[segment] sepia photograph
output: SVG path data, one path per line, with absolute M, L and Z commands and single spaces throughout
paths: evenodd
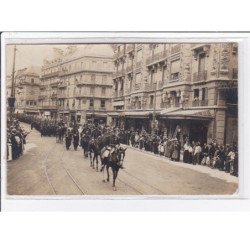
M 6 193 L 8 197 L 33 196 L 109 196 L 193 196 L 234 195 L 238 193 L 239 184 L 238 167 L 238 43 L 234 41 L 204 42 L 184 42 L 180 40 L 176 42 L 106 43 L 101 43 L 20 43 L 8 42 L 5 47 L 5 90 L 6 116 Z

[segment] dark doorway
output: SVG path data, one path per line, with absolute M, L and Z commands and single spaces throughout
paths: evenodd
M 189 138 L 190 142 L 195 141 L 193 142 L 198 142 L 198 141 L 202 144 L 206 142 L 207 142 L 207 136 L 208 128 L 207 124 L 204 124 L 204 122 L 196 121 L 192 121 L 190 124 Z

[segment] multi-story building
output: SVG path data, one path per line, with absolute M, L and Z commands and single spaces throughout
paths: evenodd
M 58 113 L 57 111 L 58 107 L 57 102 L 57 89 L 58 85 L 60 82 L 60 69 L 63 55 L 63 51 L 55 48 L 54 51 L 54 56 L 53 60 L 47 61 L 49 60 L 44 60 L 44 64 L 42 67 L 41 81 L 39 98 L 40 114 L 41 115 L 45 117 L 49 117 L 56 118 Z
M 65 52 L 57 50 L 58 57 L 53 60 L 48 62 L 42 67 L 42 81 L 40 101 L 42 108 L 48 115 L 62 117 L 80 122 L 82 122 L 87 119 L 102 119 L 105 123 L 107 119 L 107 112 L 111 110 L 112 80 L 112 76 L 114 71 L 113 60 L 113 51 L 110 45 L 86 45 L 84 46 L 68 46 Z
M 39 114 L 38 99 L 39 94 L 40 78 L 39 71 L 37 68 L 31 67 L 29 68 L 25 68 L 17 71 L 16 75 L 15 76 L 15 112 L 18 113 L 23 113 L 36 115 Z
M 170 137 L 175 135 L 177 126 L 181 128 L 183 138 L 189 136 L 190 140 L 205 142 L 214 139 L 221 143 L 230 143 L 237 140 L 238 131 L 237 126 L 237 89 L 238 77 L 237 72 L 238 64 L 237 43 L 189 44 L 180 44 L 120 44 L 116 46 L 114 58 L 114 63 L 116 70 L 113 79 L 114 84 L 113 105 L 114 111 L 112 115 L 114 123 L 127 127 L 152 129 L 154 127 L 162 131 L 166 131 Z

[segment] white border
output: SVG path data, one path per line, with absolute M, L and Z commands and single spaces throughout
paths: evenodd
M 66 210 L 72 211 L 76 210 L 81 211 L 109 211 L 126 210 L 143 211 L 188 210 L 245 210 L 250 208 L 250 186 L 249 182 L 250 178 L 249 164 L 249 154 L 244 152 L 249 148 L 249 141 L 245 138 L 249 138 L 249 131 L 245 128 L 249 128 L 249 119 L 244 111 L 247 106 L 247 93 L 249 93 L 249 73 L 248 68 L 249 70 L 250 34 L 242 33 L 228 33 L 224 34 L 218 33 L 131 33 L 110 32 L 108 33 L 102 32 L 71 33 L 49 32 L 45 33 L 37 32 L 16 32 L 12 33 L 2 33 L 1 53 L 2 57 L 2 73 L 1 126 L 1 160 L 2 180 L 1 184 L 2 202 L 2 210 L 24 211 L 31 210 Z M 157 42 L 211 42 L 234 41 L 239 43 L 239 146 L 239 152 L 240 158 L 239 194 L 231 196 L 159 196 L 155 197 L 149 196 L 87 196 L 83 199 L 78 197 L 53 197 L 49 196 L 33 197 L 19 197 L 19 199 L 9 199 L 6 195 L 6 166 L 5 147 L 6 135 L 5 131 L 6 127 L 6 109 L 5 68 L 5 45 L 11 43 L 77 43 L 105 43 L 136 42 Z

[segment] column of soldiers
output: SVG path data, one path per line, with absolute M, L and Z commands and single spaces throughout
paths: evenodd
M 196 165 L 198 164 L 221 170 L 229 173 L 238 177 L 238 148 L 236 143 L 224 145 L 217 143 L 215 139 L 209 143 L 202 143 L 199 141 L 190 141 L 188 137 L 184 138 L 181 138 L 181 132 L 179 128 L 171 137 L 165 132 L 160 133 L 156 131 L 149 132 L 144 129 L 140 130 L 128 129 L 126 130 L 115 127 L 88 122 L 82 126 L 81 131 L 76 123 L 71 123 L 67 125 L 61 121 L 51 120 L 42 120 L 36 117 L 23 116 L 20 120 L 31 124 L 31 129 L 34 127 L 41 132 L 41 136 L 55 136 L 59 138 L 58 141 L 61 142 L 65 141 L 66 149 L 69 150 L 72 143 L 75 151 L 80 145 L 83 149 L 85 157 L 88 145 L 88 144 L 91 139 L 97 140 L 101 138 L 109 144 L 116 144 L 123 143 L 139 149 L 152 152 L 152 153 L 167 157 L 173 161 L 178 162 L 182 160 L 184 163 Z

